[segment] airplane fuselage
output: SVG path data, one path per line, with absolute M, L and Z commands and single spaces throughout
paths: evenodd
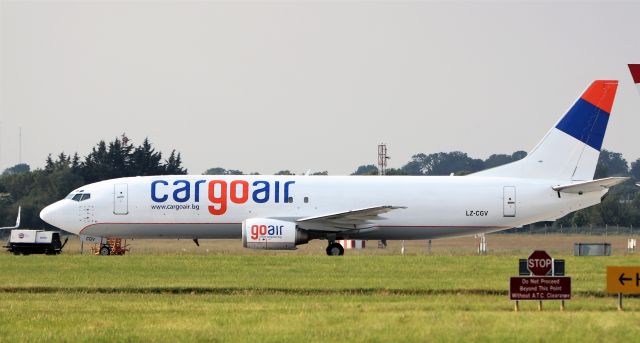
M 138 177 L 109 180 L 85 186 L 70 194 L 90 194 L 89 199 L 78 201 L 67 198 L 52 205 L 48 211 L 56 211 L 59 222 L 52 224 L 71 232 L 88 236 L 134 238 L 240 238 L 242 234 L 242 222 L 251 218 L 270 218 L 294 222 L 303 218 L 355 209 L 386 205 L 402 207 L 361 225 L 347 226 L 337 233 L 337 238 L 366 239 L 428 239 L 493 232 L 544 220 L 553 220 L 573 211 L 598 203 L 606 191 L 581 194 L 560 194 L 551 188 L 562 181 L 497 177 L 451 176 L 244 176 L 177 175 L 172 176 Z M 300 229 L 322 232 L 324 228 L 312 223 L 297 223 Z M 326 232 L 333 232 L 333 228 L 326 227 Z

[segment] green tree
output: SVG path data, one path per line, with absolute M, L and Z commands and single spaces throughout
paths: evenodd
M 510 155 L 504 154 L 493 154 L 488 157 L 484 162 L 483 169 L 487 169 L 492 168 L 506 164 L 514 162 L 523 158 L 527 156 L 527 153 L 523 151 L 517 151 Z
M 595 178 L 601 178 L 615 176 L 626 176 L 629 174 L 629 170 L 627 161 L 623 158 L 621 153 L 617 153 L 602 149 L 596 167 Z
M 238 170 L 234 170 L 232 169 L 228 170 L 224 168 L 218 167 L 214 167 L 216 168 L 211 168 L 206 170 L 203 174 L 204 175 L 244 175 L 243 171 Z
M 2 175 L 8 175 L 15 174 L 26 173 L 30 171 L 30 167 L 29 165 L 24 163 L 20 163 L 8 168 L 3 171 Z
M 362 165 L 357 168 L 356 171 L 351 174 L 352 175 L 377 175 L 379 174 L 378 169 L 375 165 L 369 164 L 371 165 Z
M 467 154 L 459 151 L 447 152 L 443 152 L 427 155 L 422 153 L 412 156 L 412 160 L 402 167 L 403 171 L 408 175 L 449 175 L 452 173 L 465 175 L 466 174 L 476 172 L 483 169 L 483 160 L 470 158 Z

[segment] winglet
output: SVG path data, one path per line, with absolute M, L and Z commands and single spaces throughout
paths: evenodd
M 19 206 L 18 211 L 18 212 L 15 228 L 18 228 L 20 226 L 21 216 L 21 206 Z
M 17 219 L 16 221 L 16 225 L 13 227 L 0 227 L 0 230 L 7 229 L 15 229 L 19 228 L 21 219 L 21 206 L 19 206 L 18 211 Z
M 629 69 L 631 73 L 633 79 L 635 84 L 640 84 L 640 64 L 628 64 Z

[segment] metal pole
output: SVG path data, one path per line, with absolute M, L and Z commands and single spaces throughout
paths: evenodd
M 538 311 L 542 311 L 543 309 L 542 303 L 543 304 L 542 300 L 539 300 L 538 309 Z
M 623 311 L 622 298 L 622 293 L 618 293 L 618 305 L 617 307 L 619 311 Z
M 519 301 L 517 300 L 516 299 L 515 304 L 514 311 L 517 312 L 519 312 Z
M 563 300 L 561 300 L 560 311 L 564 311 L 565 309 L 565 301 Z

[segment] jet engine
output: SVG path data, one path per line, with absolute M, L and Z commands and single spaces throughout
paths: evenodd
M 254 249 L 281 250 L 295 250 L 297 245 L 302 244 L 306 244 L 309 240 L 308 232 L 297 228 L 295 223 L 281 220 L 264 218 L 252 218 L 243 221 L 242 234 L 243 247 Z

